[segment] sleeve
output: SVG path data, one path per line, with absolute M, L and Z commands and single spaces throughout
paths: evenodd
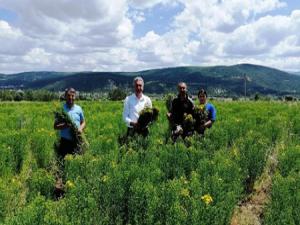
M 192 114 L 195 106 L 193 99 L 192 101 L 192 98 L 189 97 L 188 99 L 189 99 L 191 106 L 191 108 Z
M 80 122 L 83 122 L 85 120 L 83 111 L 81 107 L 80 108 L 80 115 L 79 113 L 80 118 Z
M 147 106 L 151 108 L 152 108 L 152 102 L 150 98 L 148 96 L 148 105 Z
M 123 120 L 127 125 L 129 128 L 131 120 L 129 116 L 129 111 L 130 113 L 129 108 L 129 97 L 126 97 L 126 98 L 124 102 L 123 115 Z
M 216 119 L 216 109 L 212 104 L 210 108 L 211 120 L 214 122 Z
M 172 115 L 173 115 L 176 110 L 175 109 L 175 99 L 173 99 L 171 105 L 171 111 L 170 111 Z

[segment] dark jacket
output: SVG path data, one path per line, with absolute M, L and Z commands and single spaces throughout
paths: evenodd
M 194 104 L 191 98 L 188 97 L 188 95 L 186 95 L 186 98 L 182 101 L 179 96 L 172 101 L 171 116 L 171 121 L 176 124 L 181 125 L 183 121 L 184 112 L 185 113 L 194 115 L 193 114 Z

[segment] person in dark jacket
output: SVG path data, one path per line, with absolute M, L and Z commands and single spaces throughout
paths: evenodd
M 185 118 L 190 115 L 190 118 L 193 114 L 194 106 L 192 99 L 188 96 L 186 83 L 182 82 L 181 82 L 179 83 L 178 84 L 178 96 L 174 99 L 173 99 L 170 112 L 167 113 L 167 116 L 170 122 L 171 128 L 171 136 L 173 141 L 175 142 L 178 137 L 181 136 L 184 138 L 188 136 L 192 135 L 193 131 L 192 129 L 189 129 L 184 126 Z

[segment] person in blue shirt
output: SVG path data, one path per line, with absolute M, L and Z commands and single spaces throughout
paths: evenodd
M 79 105 L 75 104 L 75 102 L 76 92 L 74 88 L 69 88 L 65 90 L 65 96 L 66 102 L 63 106 L 63 110 L 67 113 L 78 129 L 79 132 L 82 133 L 86 125 L 82 108 Z M 59 158 L 63 159 L 67 154 L 74 154 L 76 150 L 76 145 L 72 139 L 73 139 L 71 133 L 70 128 L 68 124 L 64 122 L 55 120 L 54 125 L 54 129 L 59 130 L 60 130 L 60 141 L 57 154 Z
M 56 117 L 54 124 L 54 129 L 59 130 L 60 132 L 60 137 L 59 146 L 57 146 L 56 151 L 58 162 L 59 171 L 58 172 L 55 187 L 54 193 L 57 199 L 63 198 L 64 194 L 64 180 L 63 182 L 64 176 L 64 159 L 67 154 L 75 154 L 77 149 L 77 145 L 73 139 L 69 125 L 64 121 L 60 120 Z M 82 108 L 78 105 L 75 104 L 75 100 L 76 92 L 74 88 L 69 88 L 65 90 L 65 99 L 66 101 L 63 107 L 64 112 L 67 113 L 70 118 L 78 129 L 78 133 L 82 133 L 86 125 Z
M 204 89 L 200 89 L 198 93 L 198 97 L 200 105 L 200 106 L 202 105 L 205 109 L 208 115 L 207 114 L 207 118 L 205 122 L 200 130 L 198 130 L 198 133 L 203 134 L 206 128 L 211 128 L 216 119 L 216 109 L 213 104 L 209 103 L 207 103 L 207 93 Z

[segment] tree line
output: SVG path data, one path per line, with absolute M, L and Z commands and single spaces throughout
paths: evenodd
M 64 92 L 55 92 L 47 90 L 42 89 L 40 90 L 7 90 L 3 89 L 5 90 L 0 90 L 0 101 L 50 101 L 55 100 L 64 99 Z M 122 100 L 126 97 L 127 93 L 126 91 L 120 88 L 114 88 L 107 93 L 97 92 L 92 93 L 80 92 L 77 93 L 77 99 L 80 100 L 96 100 L 101 99 L 118 100 Z

